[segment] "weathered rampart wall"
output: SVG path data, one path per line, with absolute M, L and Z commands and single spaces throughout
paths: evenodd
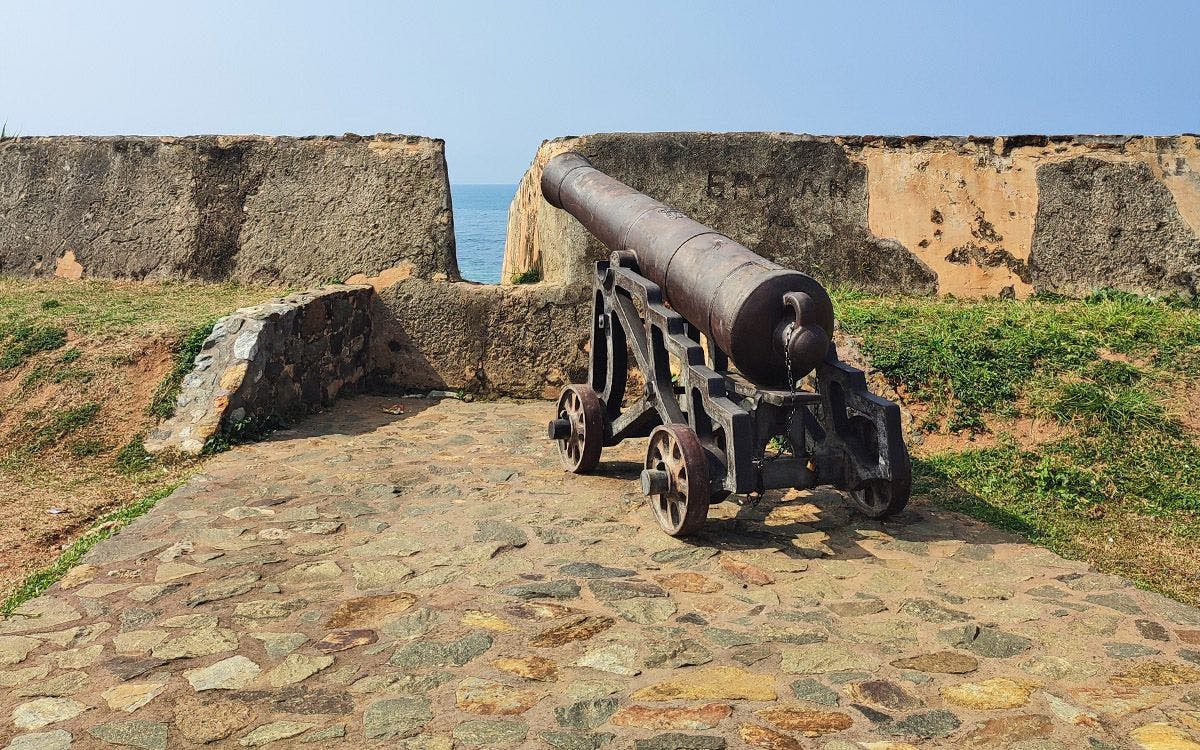
M 817 137 L 776 133 L 618 133 L 556 139 L 542 144 L 520 186 L 510 212 L 503 279 L 534 268 L 550 283 L 581 283 L 589 278 L 591 262 L 608 254 L 568 215 L 542 201 L 539 184 L 542 166 L 554 155 L 570 149 L 584 154 L 601 170 L 727 234 L 777 262 L 811 272 L 823 281 L 871 290 L 968 296 L 1027 295 L 1041 290 L 1079 296 L 1106 286 L 1146 294 L 1195 294 L 1200 280 L 1200 147 L 1197 136 L 1028 136 L 952 138 Z
M 317 283 L 356 275 L 458 279 L 450 199 L 443 141 L 423 137 L 386 135 L 347 137 L 300 138 L 245 136 L 156 137 L 25 137 L 0 140 L 0 273 L 9 275 L 162 279 L 233 280 L 273 283 Z
M 596 166 L 784 264 L 810 271 L 825 281 L 884 291 L 1025 296 L 1039 290 L 1081 295 L 1104 286 L 1151 294 L 1195 294 L 1200 276 L 1200 147 L 1197 136 L 929 138 L 819 137 L 772 133 L 645 133 L 593 135 L 552 140 L 541 145 L 510 210 L 504 277 L 535 268 L 545 277 L 541 284 L 488 286 L 459 282 L 443 142 L 416 136 L 313 138 L 208 136 L 181 138 L 21 138 L 0 140 L 0 274 L 161 279 L 178 278 L 311 284 L 339 278 L 370 286 L 346 297 L 367 306 L 368 332 L 352 331 L 358 349 L 323 352 L 315 339 L 343 335 L 336 326 L 279 321 L 278 338 L 298 337 L 303 349 L 279 354 L 302 369 L 267 368 L 258 381 L 212 380 L 205 393 L 230 400 L 201 408 L 199 400 L 181 405 L 197 423 L 222 425 L 238 419 L 237 392 L 244 382 L 266 382 L 270 399 L 299 382 L 293 377 L 319 355 L 324 392 L 301 393 L 305 409 L 349 388 L 460 388 L 489 395 L 546 396 L 585 375 L 591 262 L 607 254 L 572 217 L 543 203 L 538 186 L 541 167 L 555 153 L 577 149 Z M 331 368 L 330 357 L 350 358 L 353 378 Z
M 495 396 L 556 397 L 562 385 L 582 381 L 586 375 L 590 327 L 590 290 L 580 285 L 552 284 L 502 286 L 410 279 L 380 290 L 373 311 L 373 382 L 382 386 L 438 389 L 449 388 Z

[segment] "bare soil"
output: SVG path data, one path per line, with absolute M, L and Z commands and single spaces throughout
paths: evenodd
M 126 339 L 118 344 L 87 341 L 71 335 L 65 348 L 37 356 L 0 377 L 0 456 L 4 467 L 0 474 L 0 590 L 8 590 L 29 573 L 47 565 L 100 515 L 137 499 L 180 473 L 184 468 L 158 468 L 133 477 L 124 475 L 113 465 L 116 452 L 155 423 L 145 410 L 158 383 L 170 370 L 174 361 L 170 341 L 162 337 Z M 90 403 L 101 404 L 98 413 L 88 424 L 39 452 L 29 453 L 32 427 L 47 417 Z M 59 383 L 44 379 L 33 385 L 24 385 L 29 373 L 73 347 L 83 354 L 72 366 L 91 373 L 85 381 L 72 378 Z M 94 455 L 77 455 L 78 450 L 97 450 Z
M 66 330 L 64 345 L 34 353 L 15 367 L 0 372 L 0 592 L 10 591 L 27 575 L 46 566 L 103 515 L 183 479 L 197 464 L 151 464 L 131 472 L 118 469 L 117 454 L 157 422 L 147 411 L 157 387 L 174 367 L 176 346 L 188 332 L 238 308 L 279 295 L 284 290 L 223 284 L 149 283 L 95 280 L 19 279 L 0 277 L 0 354 L 13 345 L 11 333 L 22 324 Z

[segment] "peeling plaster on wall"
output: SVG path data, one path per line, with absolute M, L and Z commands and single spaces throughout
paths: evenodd
M 999 295 L 1007 288 L 1022 298 L 1032 293 L 1027 266 L 1037 205 L 1035 167 L 1020 160 L 959 151 L 924 148 L 896 149 L 866 147 L 860 153 L 868 169 L 868 224 L 873 234 L 897 240 L 937 272 L 939 291 L 974 297 Z
M 414 265 L 406 262 L 394 267 L 384 270 L 377 276 L 368 277 L 364 274 L 355 274 L 346 280 L 346 284 L 362 284 L 369 285 L 377 291 L 390 287 L 401 281 L 411 278 L 414 274 Z M 434 280 L 445 280 L 445 274 L 434 275 Z
M 1155 176 L 1162 180 L 1174 198 L 1182 218 L 1196 234 L 1200 237 L 1200 136 L 1184 136 L 1177 139 L 1144 138 L 1130 143 L 1131 154 L 1148 164 Z M 1158 141 L 1176 140 L 1173 145 L 1159 150 Z
M 80 279 L 83 275 L 83 266 L 77 260 L 73 251 L 68 250 L 64 254 L 57 262 L 54 275 L 60 278 L 71 279 Z

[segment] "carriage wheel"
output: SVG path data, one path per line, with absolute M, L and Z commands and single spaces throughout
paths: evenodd
M 598 463 L 605 438 L 605 417 L 603 407 L 595 391 L 587 385 L 570 385 L 563 390 L 558 401 L 556 411 L 557 418 L 550 424 L 550 437 L 556 439 L 562 463 L 567 470 L 576 473 L 587 473 L 594 469 Z
M 643 472 L 641 478 L 643 492 L 648 496 L 657 521 L 666 533 L 673 536 L 685 536 L 697 532 L 706 520 L 711 493 L 707 455 L 694 431 L 684 425 L 670 424 L 657 427 L 651 433 Z
M 857 489 L 849 491 L 848 496 L 851 506 L 871 519 L 881 519 L 898 513 L 904 509 L 910 497 L 911 491 L 911 466 L 906 447 L 904 448 L 902 465 L 893 467 L 894 476 L 891 480 L 879 479 L 869 480 Z

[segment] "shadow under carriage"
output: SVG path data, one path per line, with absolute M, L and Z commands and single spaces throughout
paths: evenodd
M 713 514 L 700 530 L 679 540 L 693 547 L 709 547 L 725 552 L 776 551 L 798 560 L 816 559 L 847 560 L 870 558 L 876 556 L 859 542 L 878 537 L 881 531 L 894 541 L 914 543 L 959 542 L 969 545 L 1028 543 L 1028 529 L 1016 518 L 997 519 L 999 526 L 935 504 L 934 496 L 950 497 L 956 502 L 989 507 L 996 513 L 1002 513 L 973 493 L 943 477 L 930 476 L 918 463 L 916 488 L 913 500 L 902 511 L 882 519 L 874 519 L 864 515 L 846 501 L 843 493 L 831 487 L 817 487 L 800 493 L 785 489 L 769 490 L 752 499 L 727 498 L 738 506 L 733 514 Z M 601 461 L 591 474 L 625 482 L 637 482 L 643 463 L 622 459 Z M 779 508 L 803 508 L 811 505 L 811 512 L 793 515 L 785 521 L 769 517 Z M 797 540 L 819 531 L 825 535 L 818 546 L 807 546 Z
M 881 532 L 894 541 L 915 543 L 960 542 L 970 545 L 988 545 L 1027 542 L 1021 536 L 935 505 L 922 498 L 888 519 L 870 519 L 845 503 L 839 491 L 822 487 L 797 497 L 785 497 L 786 491 L 771 491 L 757 501 L 742 504 L 734 515 L 710 518 L 703 530 L 685 540 L 688 544 L 711 547 L 724 551 L 774 550 L 795 558 L 847 560 L 868 558 L 876 556 L 860 544 L 862 540 L 879 538 Z M 777 508 L 812 508 L 810 513 L 789 517 L 783 522 L 768 522 L 772 514 Z M 819 531 L 825 535 L 818 548 L 797 544 L 797 539 Z

